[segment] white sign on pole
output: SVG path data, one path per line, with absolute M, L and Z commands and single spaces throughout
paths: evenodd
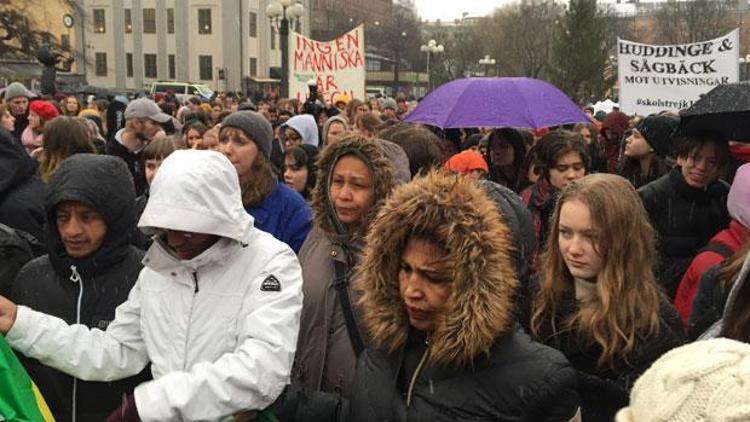
M 646 115 L 667 110 L 677 111 L 688 108 L 703 94 L 720 84 L 732 83 L 739 81 L 739 29 L 716 39 L 689 44 L 673 45 L 649 45 L 618 39 L 618 72 L 620 109 L 627 114 L 635 114 Z
M 317 81 L 318 92 L 322 93 L 325 101 L 330 104 L 332 99 L 338 94 L 345 94 L 349 99 L 356 98 L 365 99 L 365 59 L 364 26 L 360 25 L 349 32 L 331 41 L 325 42 L 313 40 L 295 32 L 291 32 L 289 46 L 289 96 L 304 102 L 309 94 L 308 81 L 313 80 Z

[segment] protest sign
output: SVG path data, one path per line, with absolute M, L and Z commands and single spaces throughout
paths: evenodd
M 313 80 L 317 82 L 318 91 L 323 94 L 324 100 L 330 104 L 332 99 L 340 94 L 344 94 L 349 98 L 365 98 L 365 67 L 364 26 L 360 25 L 349 32 L 331 41 L 325 42 L 313 40 L 295 32 L 290 33 L 289 61 L 290 65 L 289 80 L 289 97 L 305 101 L 309 94 L 308 81 Z
M 703 94 L 720 84 L 737 82 L 739 78 L 738 60 L 739 56 L 739 30 L 737 29 L 717 39 L 688 44 L 672 45 L 649 45 L 618 39 L 618 63 L 619 101 L 621 110 L 628 114 L 646 115 L 667 110 L 677 111 L 688 108 Z

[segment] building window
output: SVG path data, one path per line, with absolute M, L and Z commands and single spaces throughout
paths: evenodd
M 198 30 L 199 34 L 212 34 L 211 27 L 211 9 L 198 9 Z
M 277 47 L 275 47 L 276 43 L 276 35 L 274 30 L 272 27 L 271 32 L 270 42 L 271 46 L 270 49 L 273 50 Z
M 107 76 L 107 57 L 106 53 L 101 53 L 97 52 L 95 55 L 95 72 L 96 76 Z
M 126 76 L 129 77 L 133 77 L 133 54 L 131 53 L 126 53 Z
M 70 51 L 71 46 L 70 45 L 70 36 L 67 34 L 61 34 L 60 37 L 60 46 L 62 50 L 66 51 Z
M 253 12 L 249 12 L 249 35 L 252 39 L 257 37 L 257 13 Z
M 381 65 L 381 61 L 377 60 L 366 60 L 366 71 L 381 71 L 382 69 Z
M 169 55 L 168 56 L 168 65 L 169 79 L 175 79 L 176 77 L 175 56 L 176 55 L 171 54 Z
M 105 9 L 93 9 L 93 13 L 94 31 L 96 33 L 106 33 L 105 13 Z
M 248 60 L 250 60 L 249 67 L 249 74 L 254 77 L 257 76 L 257 58 L 252 57 Z
M 144 76 L 147 78 L 157 78 L 157 58 L 156 54 L 144 54 Z
M 174 34 L 174 8 L 168 8 L 167 11 L 167 33 L 170 34 Z
M 213 80 L 212 71 L 212 56 L 208 55 L 199 55 L 199 76 L 200 80 Z
M 131 10 L 130 8 L 126 8 L 125 10 L 124 8 L 124 17 L 125 33 L 132 33 L 132 19 Z
M 156 13 L 154 8 L 143 8 L 143 34 L 156 34 Z

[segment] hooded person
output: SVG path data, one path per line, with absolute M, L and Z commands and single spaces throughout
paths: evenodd
M 324 148 L 319 158 L 317 183 L 313 193 L 312 205 L 315 217 L 315 225 L 299 253 L 303 274 L 304 304 L 293 377 L 293 381 L 303 384 L 308 391 L 338 392 L 346 398 L 350 394 L 358 350 L 361 346 L 361 337 L 357 328 L 352 325 L 354 340 L 350 335 L 348 317 L 353 314 L 350 279 L 364 245 L 364 236 L 373 217 L 394 185 L 392 166 L 383 151 L 375 141 L 354 134 Z
M 349 132 L 350 128 L 345 117 L 342 115 L 335 115 L 326 120 L 323 126 L 322 133 L 322 143 L 321 148 L 339 140 Z
M 650 115 L 639 121 L 625 140 L 623 152 L 623 159 L 618 167 L 618 174 L 629 180 L 636 189 L 657 179 L 667 173 L 670 167 L 665 160 L 672 155 L 673 145 L 673 137 L 679 125 L 679 120 L 676 116 L 664 115 Z
M 577 414 L 579 404 L 575 372 L 560 352 L 531 340 L 514 322 L 513 298 L 518 286 L 511 255 L 510 231 L 498 209 L 477 184 L 467 178 L 433 172 L 396 189 L 380 210 L 371 226 L 355 287 L 362 295 L 358 303 L 362 321 L 371 342 L 359 359 L 350 401 L 348 419 L 364 422 L 421 420 L 440 421 L 469 420 L 501 420 L 568 421 Z
M 319 130 L 315 118 L 309 114 L 300 114 L 292 117 L 281 125 L 279 133 L 279 140 L 284 151 L 300 144 L 312 145 L 318 147 L 319 143 Z
M 312 211 L 301 195 L 280 181 L 277 176 L 270 159 L 273 136 L 273 131 L 269 122 L 259 113 L 252 111 L 239 111 L 231 114 L 223 120 L 219 134 L 219 144 L 217 150 L 225 154 L 233 164 L 239 177 L 243 203 L 247 212 L 253 217 L 255 226 L 259 229 L 267 232 L 291 247 L 295 252 L 299 251 L 312 226 Z
M 625 132 L 629 126 L 629 119 L 627 115 L 619 110 L 615 110 L 607 114 L 602 123 L 601 133 L 604 138 L 604 150 L 607 157 L 607 166 L 608 172 L 613 173 L 615 172 L 620 153 L 621 140 Z
M 44 185 L 36 174 L 37 165 L 20 144 L 13 139 L 10 132 L 0 129 L 0 223 L 25 232 L 31 235 L 40 242 L 44 242 Z
M 62 319 L 67 324 L 81 324 L 87 327 L 104 330 L 115 317 L 115 309 L 126 300 L 142 268 L 143 252 L 129 245 L 129 235 L 135 228 L 135 196 L 132 180 L 125 164 L 115 157 L 86 154 L 77 154 L 64 160 L 49 182 L 45 199 L 45 209 L 47 216 L 47 254 L 33 260 L 23 267 L 15 279 L 10 298 L 17 303 Z M 85 382 L 46 366 L 34 359 L 22 359 L 24 365 L 45 398 L 56 420 L 103 420 L 114 409 L 118 407 L 123 393 L 130 392 L 137 384 L 150 378 L 148 372 L 116 382 Z
M 109 417 L 115 421 L 137 421 L 216 420 L 248 410 L 263 409 L 276 399 L 288 380 L 294 354 L 302 302 L 300 268 L 293 250 L 270 235 L 253 227 L 253 219 L 243 209 L 236 171 L 226 157 L 214 151 L 180 150 L 165 159 L 151 186 L 149 201 L 139 223 L 140 228 L 152 234 L 155 240 L 142 262 L 145 266 L 125 302 L 118 308 L 114 319 L 104 331 L 68 325 L 62 320 L 13 303 L 0 296 L 0 330 L 16 351 L 85 380 L 113 381 L 138 373 L 150 362 L 154 380 L 139 385 Z

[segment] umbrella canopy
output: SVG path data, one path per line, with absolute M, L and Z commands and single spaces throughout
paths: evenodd
M 406 118 L 408 122 L 424 123 L 442 128 L 495 127 L 538 128 L 590 121 L 585 113 L 568 97 L 561 91 L 547 82 L 531 78 L 520 77 L 504 78 L 492 78 L 483 77 L 459 79 L 442 85 L 426 96 Z
M 705 94 L 688 109 L 680 113 L 681 117 L 680 133 L 690 136 L 708 132 L 730 140 L 750 142 L 750 84 L 744 83 L 731 83 L 717 86 Z

